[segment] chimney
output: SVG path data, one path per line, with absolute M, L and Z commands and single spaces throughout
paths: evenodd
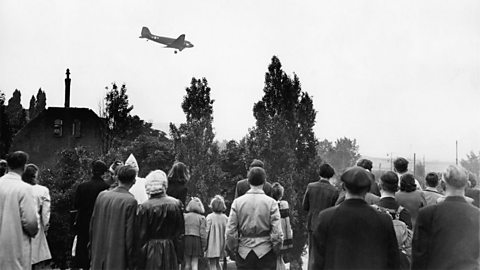
M 69 108 L 70 106 L 70 85 L 71 81 L 70 76 L 69 78 L 70 73 L 69 69 L 67 69 L 66 74 L 67 76 L 65 80 L 65 108 Z

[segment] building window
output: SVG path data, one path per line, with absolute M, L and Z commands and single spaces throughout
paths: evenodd
M 54 136 L 59 137 L 63 136 L 62 135 L 62 129 L 63 121 L 59 119 L 56 119 L 54 122 Z
M 77 138 L 81 137 L 81 124 L 80 120 L 76 119 L 73 121 L 72 132 L 72 136 L 76 137 Z

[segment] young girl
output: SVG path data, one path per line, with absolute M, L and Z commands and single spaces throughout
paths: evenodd
M 223 197 L 217 194 L 211 201 L 209 206 L 213 212 L 207 216 L 206 220 L 207 224 L 206 233 L 207 231 L 207 241 L 206 258 L 208 258 L 209 268 L 211 270 L 221 270 L 220 263 L 220 259 L 225 257 L 225 232 L 228 219 L 226 215 L 223 213 L 226 209 L 225 203 Z
M 206 246 L 206 220 L 203 215 L 205 211 L 202 203 L 200 199 L 196 197 L 192 197 L 186 208 L 187 213 L 184 215 L 185 225 L 184 247 L 185 267 L 186 270 L 198 270 L 198 258 L 203 256 L 203 252 Z
M 272 197 L 277 200 L 280 212 L 281 220 L 281 225 L 284 237 L 280 255 L 278 255 L 277 260 L 277 265 L 276 270 L 285 270 L 286 268 L 285 264 L 283 260 L 283 254 L 287 251 L 293 247 L 293 234 L 290 222 L 289 213 L 289 205 L 287 201 L 281 199 L 283 198 L 284 190 L 280 183 L 277 182 L 272 185 Z

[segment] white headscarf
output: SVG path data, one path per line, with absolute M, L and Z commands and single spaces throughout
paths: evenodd
M 139 167 L 137 162 L 136 159 L 133 154 L 130 154 L 130 155 L 125 162 L 125 165 L 129 165 L 133 167 L 136 171 L 138 175 L 139 169 Z
M 145 181 L 145 185 L 146 193 L 150 195 L 157 194 L 165 194 L 168 186 L 168 182 L 166 174 L 161 170 L 156 170 L 151 172 L 146 176 Z

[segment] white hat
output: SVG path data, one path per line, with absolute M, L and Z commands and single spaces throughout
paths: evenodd
M 126 161 L 125 160 L 125 165 L 129 165 L 133 167 L 136 171 L 138 174 L 139 170 L 139 167 L 137 162 L 136 159 L 133 154 L 130 154 L 130 155 Z

